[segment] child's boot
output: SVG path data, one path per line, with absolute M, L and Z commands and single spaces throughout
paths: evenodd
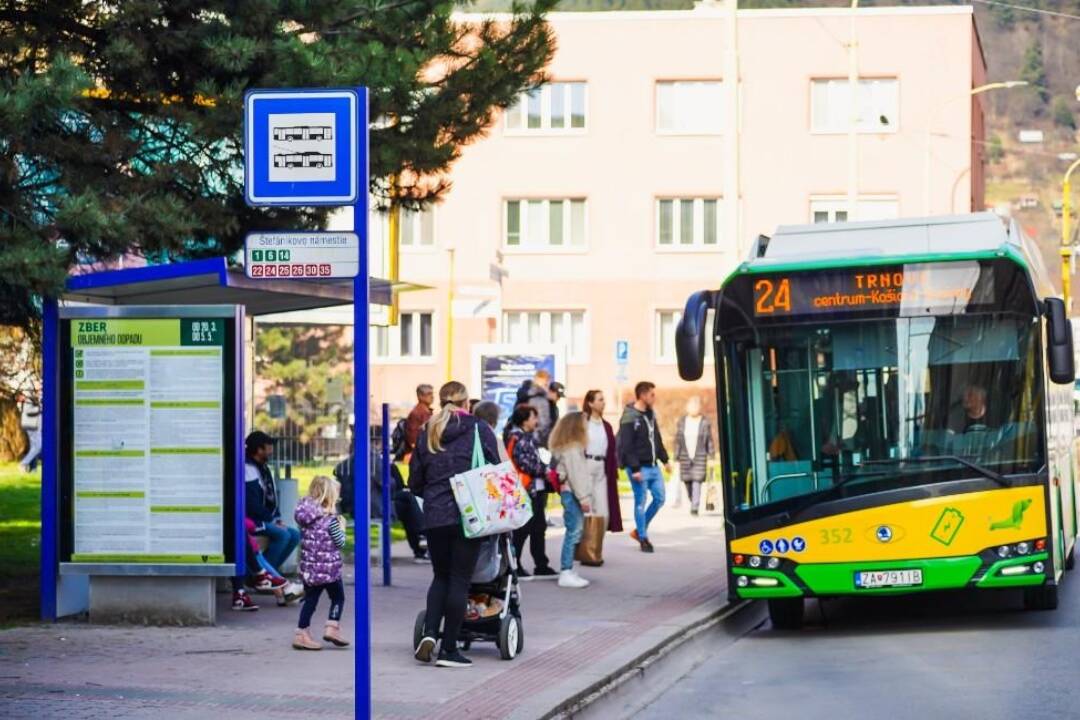
M 303 650 L 321 650 L 323 646 L 318 642 L 313 639 L 307 629 L 297 629 L 294 638 L 292 645 L 294 649 Z
M 350 643 L 340 634 L 340 623 L 336 621 L 327 621 L 324 632 L 323 639 L 334 644 L 336 647 L 347 647 Z

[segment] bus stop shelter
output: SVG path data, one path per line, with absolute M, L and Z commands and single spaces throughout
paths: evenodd
M 214 597 L 217 580 L 243 573 L 243 439 L 253 418 L 255 319 L 261 316 L 353 304 L 352 281 L 252 280 L 222 257 L 202 260 L 83 274 L 71 277 L 61 299 L 47 301 L 44 314 L 43 453 L 41 551 L 41 615 L 48 620 L 88 612 L 93 620 L 96 608 L 110 608 L 101 617 L 111 617 L 115 608 L 128 608 L 127 617 L 167 616 L 181 623 L 214 623 Z M 63 504 L 62 493 L 71 493 L 67 456 L 71 454 L 70 427 L 61 425 L 61 364 L 63 316 L 75 313 L 95 313 L 103 317 L 123 317 L 126 309 L 146 315 L 146 308 L 169 308 L 173 313 L 195 315 L 227 308 L 238 325 L 234 338 L 235 380 L 233 423 L 228 455 L 224 460 L 226 473 L 233 472 L 232 499 L 227 505 L 233 528 L 227 541 L 233 561 L 199 566 L 178 563 L 73 562 L 62 554 L 62 536 L 75 521 L 73 510 Z M 372 278 L 368 302 L 387 306 L 391 300 L 391 283 Z

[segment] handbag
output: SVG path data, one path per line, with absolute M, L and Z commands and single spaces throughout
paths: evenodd
M 530 499 L 519 476 L 510 462 L 505 462 L 494 465 L 485 463 L 478 428 L 474 428 L 472 469 L 450 477 L 449 483 L 460 512 L 463 531 L 466 538 L 484 537 L 512 531 L 525 525 L 533 515 Z
M 584 516 L 582 538 L 575 549 L 575 559 L 587 566 L 599 566 L 603 564 L 602 549 L 607 522 L 604 516 L 591 514 Z

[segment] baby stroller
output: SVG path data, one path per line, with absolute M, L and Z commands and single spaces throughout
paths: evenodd
M 484 538 L 469 590 L 470 599 L 459 636 L 463 650 L 469 651 L 473 642 L 495 642 L 503 660 L 512 660 L 524 649 L 524 636 L 520 606 L 520 588 L 517 572 L 518 566 L 511 540 L 513 534 L 507 533 Z M 418 646 L 423 636 L 426 610 L 421 610 L 414 623 L 413 647 Z

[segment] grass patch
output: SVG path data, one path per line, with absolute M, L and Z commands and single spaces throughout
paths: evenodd
M 40 483 L 40 473 L 24 473 L 17 463 L 2 463 L 0 467 L 0 566 L 3 570 L 0 574 L 0 624 L 37 618 L 39 605 Z
M 321 464 L 317 465 L 302 466 L 294 465 L 291 469 L 291 477 L 297 480 L 299 497 L 306 496 L 311 483 L 314 477 L 321 475 L 329 477 L 333 477 L 334 464 Z M 283 468 L 280 472 L 279 477 L 283 477 Z

